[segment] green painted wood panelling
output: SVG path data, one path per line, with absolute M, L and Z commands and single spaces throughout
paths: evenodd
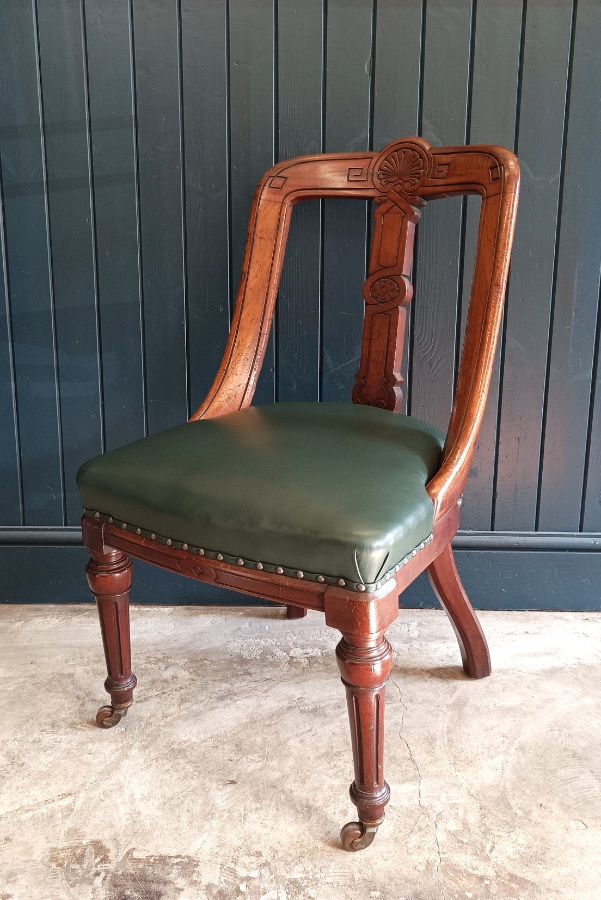
M 515 148 L 522 162 L 523 190 L 504 324 L 488 405 L 464 501 L 459 559 L 476 606 L 595 608 L 598 556 L 594 542 L 584 550 L 579 534 L 601 532 L 601 393 L 600 344 L 601 188 L 597 177 L 601 151 L 601 64 L 596 42 L 601 24 L 601 8 L 596 0 L 405 0 L 89 0 L 11 2 L 3 9 L 0 36 L 0 558 L 6 600 L 86 599 L 84 579 L 73 582 L 84 551 L 71 545 L 80 510 L 74 474 L 84 458 L 186 420 L 212 382 L 227 336 L 242 260 L 248 214 L 256 181 L 272 162 L 296 154 L 377 149 L 394 138 L 417 133 L 436 144 L 493 142 Z M 361 283 L 365 272 L 372 213 L 361 201 L 312 202 L 295 209 L 274 328 L 255 400 L 348 400 L 358 362 L 362 315 Z M 405 348 L 408 411 L 444 426 L 449 415 L 466 311 L 479 205 L 474 197 L 428 205 L 416 241 L 413 299 Z M 140 567 L 139 601 L 171 593 L 177 602 L 239 602 L 241 597 L 188 583 L 176 589 L 171 575 L 152 580 Z M 31 527 L 53 528 L 53 546 L 28 544 Z M 422 582 L 404 600 L 426 603 Z M 527 543 L 506 539 L 513 531 L 530 536 Z

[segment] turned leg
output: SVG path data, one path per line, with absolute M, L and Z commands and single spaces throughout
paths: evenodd
M 85 571 L 90 588 L 95 597 L 98 609 L 108 675 L 104 687 L 111 697 L 111 705 L 101 707 L 97 714 L 96 721 L 99 726 L 107 728 L 116 725 L 127 712 L 133 701 L 133 692 L 136 685 L 136 677 L 131 671 L 130 631 L 129 620 L 129 590 L 132 578 L 132 562 L 126 554 L 118 550 L 111 550 L 105 553 L 93 553 Z
M 451 545 L 449 544 L 430 565 L 428 571 L 429 580 L 441 604 L 449 616 L 458 640 L 464 669 L 467 675 L 474 678 L 480 678 L 490 675 L 491 667 L 489 651 L 483 631 L 463 587 L 456 568 Z
M 355 778 L 350 789 L 351 800 L 358 808 L 359 822 L 351 822 L 344 826 L 341 832 L 342 843 L 346 850 L 354 851 L 363 849 L 371 844 L 384 817 L 384 811 L 390 796 L 390 790 L 383 776 L 384 715 L 385 687 L 391 670 L 392 650 L 390 645 L 381 632 L 363 637 L 344 635 L 336 650 L 338 665 L 346 691 L 352 742 Z
M 305 608 L 292 605 L 286 605 L 286 617 L 289 619 L 295 619 L 305 617 L 307 614 L 307 609 Z

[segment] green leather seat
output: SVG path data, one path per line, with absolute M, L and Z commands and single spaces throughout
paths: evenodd
M 426 423 L 374 407 L 332 403 L 281 403 L 242 410 L 219 418 L 190 422 L 87 461 L 76 476 L 86 511 L 154 539 L 211 557 L 275 572 L 336 584 L 341 578 L 349 586 L 371 588 L 431 537 L 433 506 L 424 487 L 439 466 L 444 434 Z

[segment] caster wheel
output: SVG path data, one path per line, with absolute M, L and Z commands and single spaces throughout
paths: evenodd
M 341 830 L 341 839 L 343 848 L 347 851 L 354 852 L 364 849 L 370 846 L 373 841 L 378 828 L 379 823 L 374 825 L 366 825 L 361 822 L 348 822 Z
M 100 708 L 97 713 L 96 718 L 96 723 L 99 727 L 106 728 L 111 728 L 118 724 L 127 713 L 128 707 L 118 708 L 108 705 Z

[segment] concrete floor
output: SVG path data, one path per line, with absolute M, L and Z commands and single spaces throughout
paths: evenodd
M 0 723 L 0 900 L 230 900 L 296 900 L 303 897 L 318 900 L 449 900 L 490 898 L 599 900 L 601 889 L 601 614 L 482 613 L 495 668 L 493 677 L 475 683 L 463 677 L 454 636 L 442 612 L 403 611 L 388 634 L 396 653 L 387 706 L 386 776 L 393 792 L 388 815 L 371 848 L 355 855 L 339 850 L 338 831 L 354 812 L 347 795 L 352 765 L 344 696 L 333 657 L 337 637 L 318 614 L 287 622 L 279 609 L 135 608 L 132 612 L 135 671 L 140 681 L 135 705 L 120 725 L 106 732 L 92 724 L 97 707 L 104 701 L 102 651 L 94 607 L 6 606 L 0 608 Z

